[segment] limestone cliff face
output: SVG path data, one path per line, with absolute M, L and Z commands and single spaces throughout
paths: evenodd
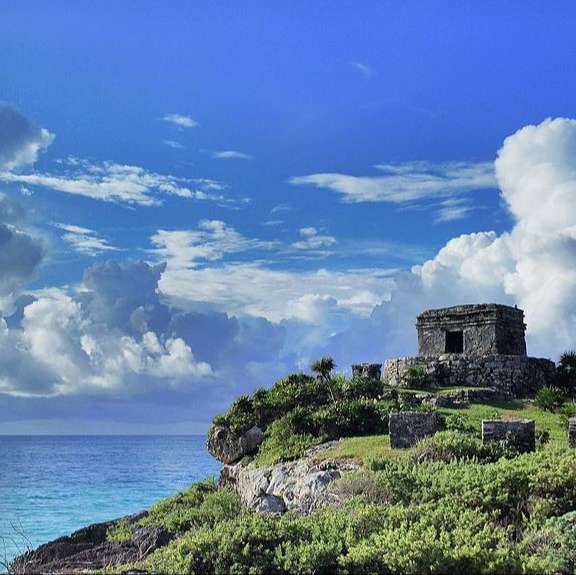
M 315 456 L 320 452 L 338 443 L 334 441 L 309 450 L 305 457 L 296 461 L 280 463 L 265 467 L 257 467 L 252 464 L 247 465 L 237 464 L 224 466 L 220 478 L 220 483 L 236 490 L 245 505 L 261 513 L 282 513 L 286 511 L 293 511 L 304 515 L 325 506 L 338 505 L 338 495 L 334 492 L 332 483 L 341 477 L 343 472 L 359 468 L 355 462 L 326 460 L 318 461 Z

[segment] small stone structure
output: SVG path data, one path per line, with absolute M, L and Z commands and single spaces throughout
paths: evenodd
M 358 377 L 367 379 L 371 379 L 380 380 L 382 377 L 382 363 L 362 363 L 358 364 L 352 364 L 352 373 L 353 377 Z
M 495 304 L 480 304 L 476 305 L 464 305 L 424 311 L 417 319 L 419 356 L 431 357 L 459 353 L 476 356 L 507 355 L 526 356 L 524 312 L 518 308 Z
M 535 450 L 535 425 L 534 420 L 526 419 L 492 419 L 482 421 L 482 441 L 483 445 L 493 442 L 504 441 L 522 453 L 531 452 Z
M 573 417 L 569 419 L 568 432 L 568 442 L 570 447 L 576 448 L 576 417 Z
M 407 448 L 412 446 L 425 437 L 433 435 L 440 430 L 440 419 L 437 413 L 433 412 L 417 411 L 406 411 L 404 412 L 394 412 L 389 414 L 389 427 L 390 443 L 392 448 Z
M 384 381 L 389 386 L 409 386 L 415 368 L 426 373 L 431 384 L 436 387 L 449 386 L 491 387 L 510 397 L 531 396 L 540 388 L 552 382 L 555 374 L 555 364 L 547 359 L 528 357 L 526 353 L 524 314 L 519 308 L 495 304 L 476 304 L 424 311 L 417 319 L 418 343 L 418 356 L 390 359 L 384 363 Z

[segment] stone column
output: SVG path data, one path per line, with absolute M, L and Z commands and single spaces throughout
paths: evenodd
M 392 448 L 407 448 L 412 446 L 425 437 L 433 435 L 440 430 L 440 419 L 437 413 L 433 412 L 415 411 L 406 411 L 404 412 L 394 412 L 389 414 L 389 423 L 390 443 Z
M 573 417 L 569 419 L 568 433 L 568 443 L 570 447 L 575 448 L 576 448 L 576 417 Z

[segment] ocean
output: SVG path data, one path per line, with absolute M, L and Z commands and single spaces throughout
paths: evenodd
M 0 436 L 0 564 L 23 551 L 27 544 L 36 546 L 92 523 L 105 521 L 145 509 L 153 502 L 182 490 L 192 483 L 218 474 L 221 465 L 206 451 L 204 436 Z

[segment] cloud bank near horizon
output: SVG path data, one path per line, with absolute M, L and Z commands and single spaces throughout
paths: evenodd
M 310 359 L 329 352 L 343 369 L 355 361 L 382 361 L 387 357 L 415 353 L 414 317 L 425 308 L 488 301 L 520 305 L 526 312 L 530 353 L 554 356 L 571 345 L 576 328 L 576 148 L 576 120 L 558 118 L 522 128 L 504 141 L 494 165 L 502 197 L 516 222 L 511 230 L 499 235 L 492 231 L 464 234 L 448 241 L 434 257 L 407 271 L 368 269 L 298 271 L 275 268 L 270 262 L 250 259 L 227 260 L 229 256 L 247 254 L 254 249 L 276 249 L 275 244 L 244 236 L 220 220 L 205 220 L 194 230 L 159 230 L 151 236 L 150 262 L 99 262 L 87 269 L 80 286 L 54 288 L 26 294 L 25 285 L 41 263 L 44 251 L 41 242 L 27 229 L 16 205 L 0 201 L 0 240 L 3 244 L 0 288 L 6 304 L 0 323 L 0 394 L 31 397 L 84 394 L 135 394 L 161 389 L 203 394 L 206 390 L 239 393 L 267 383 L 293 369 L 305 368 Z M 337 251 L 340 241 L 311 227 L 303 227 L 293 250 L 297 252 L 326 247 Z M 91 231 L 67 224 L 65 229 L 84 245 Z M 405 168 L 395 168 L 397 175 L 404 177 Z

